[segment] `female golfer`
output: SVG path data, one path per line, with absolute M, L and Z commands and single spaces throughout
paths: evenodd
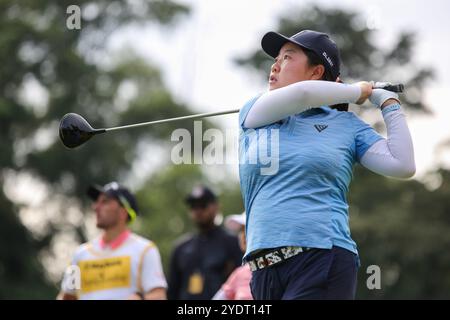
M 396 94 L 385 90 L 372 89 L 372 83 L 364 82 L 350 85 L 339 83 L 340 61 L 338 48 L 328 35 L 315 31 L 305 30 L 289 38 L 274 32 L 267 33 L 262 40 L 262 49 L 275 59 L 270 71 L 269 91 L 250 100 L 240 111 L 240 180 L 247 218 L 247 250 L 244 257 L 252 269 L 251 291 L 254 299 L 353 299 L 355 295 L 357 274 L 359 263 L 357 248 L 350 235 L 348 205 L 346 196 L 352 176 L 353 165 L 357 162 L 372 171 L 382 175 L 399 178 L 408 178 L 414 175 L 415 167 L 413 147 L 409 131 Z M 346 103 L 362 104 L 367 99 L 380 108 L 387 128 L 387 139 L 383 138 L 370 126 L 361 120 L 352 112 L 343 112 Z M 267 152 L 277 156 L 278 163 L 271 172 L 262 170 L 268 163 L 259 157 Z

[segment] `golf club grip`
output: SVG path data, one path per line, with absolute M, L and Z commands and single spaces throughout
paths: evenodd
M 404 85 L 402 84 L 395 84 L 383 82 L 375 82 L 373 86 L 373 89 L 381 89 L 389 91 L 398 93 L 402 93 L 404 90 Z

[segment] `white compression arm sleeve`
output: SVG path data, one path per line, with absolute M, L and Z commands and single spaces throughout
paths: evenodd
M 244 123 L 244 127 L 249 128 L 256 128 L 276 122 L 290 116 L 304 111 L 313 107 L 318 107 L 326 105 L 331 105 L 343 103 L 354 103 L 360 98 L 361 92 L 359 85 L 350 85 L 327 81 L 308 80 L 295 83 L 282 88 L 266 92 L 258 98 L 248 113 Z
M 383 114 L 387 130 L 387 138 L 377 142 L 368 149 L 361 159 L 360 163 L 365 167 L 374 172 L 379 174 L 396 178 L 411 178 L 415 173 L 415 165 L 413 145 L 411 137 L 405 118 L 405 116 L 401 110 L 395 110 Z

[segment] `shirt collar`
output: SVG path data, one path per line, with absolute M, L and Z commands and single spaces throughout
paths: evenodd
M 129 230 L 125 230 L 117 237 L 113 240 L 109 242 L 105 242 L 104 237 L 102 237 L 100 238 L 100 242 L 99 244 L 102 249 L 104 249 L 107 247 L 113 250 L 116 249 L 124 243 L 128 238 L 130 234 L 130 232 Z
M 324 114 L 327 115 L 336 110 L 334 109 L 333 109 L 328 106 L 322 106 L 320 107 L 312 108 L 300 113 L 300 114 L 302 117 L 306 117 L 320 114 Z
M 318 108 L 324 111 L 324 112 L 328 114 L 332 112 L 332 111 L 336 109 L 333 109 L 328 106 L 322 106 Z

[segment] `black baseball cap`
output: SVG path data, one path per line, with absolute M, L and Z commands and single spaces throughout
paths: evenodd
M 335 81 L 340 74 L 340 57 L 339 50 L 336 44 L 327 34 L 310 30 L 304 30 L 290 37 L 285 36 L 276 32 L 269 32 L 264 35 L 261 41 L 262 49 L 269 55 L 274 58 L 277 57 L 281 48 L 285 43 L 290 42 L 300 46 L 301 47 L 314 52 L 321 60 L 326 70 L 330 73 Z
M 195 206 L 205 206 L 209 204 L 217 201 L 217 197 L 213 191 L 207 187 L 205 186 L 198 186 L 193 188 L 191 192 L 186 196 L 185 201 L 188 205 L 192 207 Z
M 104 194 L 109 197 L 114 198 L 125 208 L 128 213 L 130 218 L 130 222 L 134 221 L 139 212 L 137 203 L 136 199 L 130 191 L 126 188 L 120 185 L 116 182 L 111 182 L 103 186 L 95 185 L 89 186 L 87 190 L 87 194 L 93 201 L 97 200 L 100 194 Z

